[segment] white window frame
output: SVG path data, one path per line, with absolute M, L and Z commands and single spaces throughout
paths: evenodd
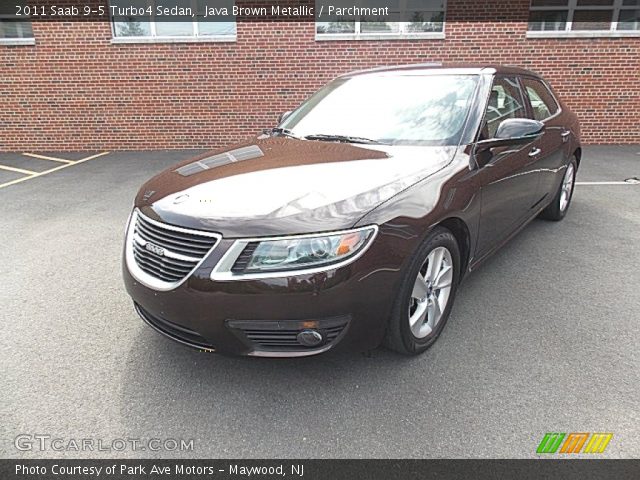
M 219 42 L 237 42 L 237 20 L 236 23 L 236 33 L 233 35 L 199 35 L 199 22 L 197 16 L 193 21 L 193 34 L 186 36 L 158 36 L 157 33 L 156 21 L 154 20 L 155 14 L 149 19 L 150 35 L 142 36 L 117 36 L 116 33 L 115 21 L 111 14 L 111 9 L 109 9 L 109 16 L 112 34 L 111 44 L 117 44 L 140 43 L 196 43 Z M 146 0 L 149 7 L 150 5 L 155 13 L 157 0 Z M 192 9 L 197 12 L 197 0 L 190 0 Z
M 618 30 L 617 27 L 619 16 L 621 10 L 638 10 L 640 6 L 623 6 L 623 0 L 614 0 L 613 5 L 609 5 L 577 6 L 577 0 L 569 0 L 567 6 L 534 6 L 530 3 L 529 12 L 540 11 L 568 11 L 566 24 L 564 30 L 535 31 L 531 30 L 527 30 L 527 38 L 551 38 L 566 37 L 570 38 L 601 37 L 636 37 L 640 36 L 640 30 Z M 592 10 L 613 11 L 613 17 L 609 30 L 584 30 L 572 31 L 574 13 L 576 11 Z
M 30 37 L 6 38 L 0 37 L 0 46 L 12 46 L 31 45 L 35 45 L 35 36 Z M 0 21 L 6 19 L 27 21 L 31 22 L 31 17 L 26 17 L 22 18 L 11 15 L 0 15 Z
M 383 32 L 361 32 L 361 21 L 355 20 L 355 29 L 354 33 L 318 33 L 316 23 L 314 21 L 315 39 L 317 41 L 362 40 L 402 40 L 425 39 L 445 39 L 447 7 L 447 0 L 443 0 L 443 11 L 444 15 L 443 22 L 443 28 L 441 32 L 409 32 L 405 31 L 406 25 L 413 22 L 400 22 L 400 31 L 387 33 Z M 400 11 L 406 11 L 406 0 L 399 0 Z

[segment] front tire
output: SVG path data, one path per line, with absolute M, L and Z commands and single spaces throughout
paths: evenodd
M 398 296 L 394 304 L 384 344 L 389 348 L 405 355 L 416 355 L 425 351 L 435 342 L 442 331 L 449 317 L 459 282 L 461 258 L 458 244 L 451 231 L 438 226 L 428 235 L 412 258 L 399 290 Z
M 577 170 L 577 162 L 574 156 L 572 157 L 565 171 L 562 181 L 554 198 L 549 206 L 541 212 L 540 217 L 548 220 L 559 221 L 565 217 L 570 205 L 575 185 L 575 178 Z

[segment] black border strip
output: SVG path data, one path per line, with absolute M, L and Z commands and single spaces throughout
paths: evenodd
M 265 480 L 286 478 L 320 480 L 351 480 L 356 479 L 379 480 L 400 479 L 404 480 L 423 479 L 456 480 L 485 479 L 515 479 L 520 480 L 537 479 L 596 479 L 613 478 L 617 480 L 636 479 L 640 477 L 640 460 L 593 460 L 589 459 L 567 460 L 554 459 L 508 460 L 293 460 L 127 460 L 120 459 L 100 460 L 63 460 L 5 459 L 0 461 L 0 476 L 3 480 L 60 479 L 98 478 L 111 480 L 122 479 L 227 479 L 252 478 Z M 273 473 L 247 475 L 245 468 L 262 467 L 275 469 Z M 54 474 L 61 469 L 77 468 L 74 473 Z M 152 474 L 153 466 L 166 474 Z M 99 477 L 94 474 L 97 468 L 101 468 Z M 115 468 L 115 473 L 109 474 L 110 468 Z M 34 473 L 23 473 L 26 468 Z
M 328 16 L 329 9 L 356 7 L 361 8 L 388 8 L 387 13 L 376 17 L 378 21 L 412 21 L 415 12 L 402 13 L 392 11 L 396 0 L 235 0 L 237 7 L 258 9 L 263 8 L 270 13 L 266 15 L 246 13 L 235 17 L 238 22 L 275 22 L 280 21 L 303 22 L 349 20 L 343 15 Z M 27 20 L 38 22 L 111 21 L 111 6 L 130 7 L 136 5 L 133 0 L 1 0 L 0 5 L 0 17 Z M 443 0 L 445 7 L 444 22 L 527 22 L 529 18 L 529 4 L 527 0 Z M 17 6 L 27 4 L 30 8 L 29 12 L 37 13 L 29 18 L 24 16 L 17 16 L 18 12 L 26 12 Z M 164 7 L 169 8 L 179 5 L 178 0 L 157 0 Z M 155 21 L 175 22 L 179 18 L 169 16 L 155 17 Z M 289 9 L 286 15 L 272 15 L 272 8 Z M 207 19 L 206 21 L 221 22 L 232 20 L 232 18 L 221 16 Z M 207 5 L 214 8 L 222 0 L 208 0 Z M 322 17 L 316 18 L 322 13 Z

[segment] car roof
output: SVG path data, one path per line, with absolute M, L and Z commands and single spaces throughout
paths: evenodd
M 493 64 L 453 63 L 424 63 L 420 64 L 415 64 L 392 66 L 386 66 L 369 69 L 350 72 L 341 76 L 340 78 L 359 76 L 369 76 L 410 75 L 433 75 L 442 74 L 491 75 L 495 74 L 528 75 L 538 77 L 539 75 L 529 70 L 516 66 Z

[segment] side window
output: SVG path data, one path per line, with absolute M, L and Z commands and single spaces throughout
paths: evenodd
M 485 138 L 494 138 L 499 125 L 503 120 L 515 118 L 526 118 L 526 111 L 524 105 L 524 98 L 519 83 L 515 77 L 496 77 L 491 92 L 485 116 L 485 125 L 482 132 Z
M 523 78 L 523 82 L 532 107 L 535 120 L 542 121 L 550 117 L 559 111 L 559 107 L 551 93 L 543 83 L 537 80 L 527 78 Z

